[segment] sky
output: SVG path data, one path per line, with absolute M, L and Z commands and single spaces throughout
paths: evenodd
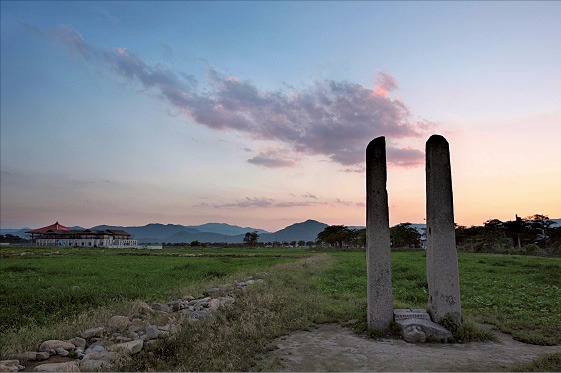
M 561 2 L 361 2 L 233 2 L 55 2 L 1 1 L 0 228 L 43 227 L 57 221 L 68 226 L 171 224 L 194 225 L 219 222 L 274 231 L 311 218 L 328 224 L 365 225 L 365 148 L 377 136 L 386 137 L 390 224 L 425 222 L 425 142 L 433 133 L 445 136 L 450 146 L 456 224 L 479 225 L 489 219 L 511 220 L 539 213 L 561 219 Z

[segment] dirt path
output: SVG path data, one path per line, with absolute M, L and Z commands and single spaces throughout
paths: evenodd
M 536 346 L 514 341 L 510 335 L 494 332 L 498 339 L 498 342 L 482 342 L 462 344 L 411 344 L 402 340 L 392 339 L 375 340 L 356 335 L 353 331 L 336 324 L 325 324 L 312 331 L 300 331 L 277 339 L 274 343 L 278 348 L 270 353 L 265 359 L 266 366 L 277 371 L 441 371 L 493 371 L 507 369 L 515 364 L 532 362 L 538 356 L 551 353 L 561 353 L 561 346 Z

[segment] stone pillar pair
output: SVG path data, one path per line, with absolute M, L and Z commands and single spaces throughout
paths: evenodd
M 458 266 L 455 239 L 450 158 L 448 142 L 441 136 L 433 134 L 426 143 L 426 168 L 427 260 L 426 267 L 429 292 L 428 309 L 433 321 L 440 322 L 446 317 L 450 317 L 452 322 L 461 325 L 461 311 Z M 385 137 L 378 137 L 370 142 L 366 150 L 366 197 L 367 201 L 366 234 L 368 328 L 384 331 L 388 330 L 393 319 L 392 285 L 391 276 L 391 254 L 389 222 Z

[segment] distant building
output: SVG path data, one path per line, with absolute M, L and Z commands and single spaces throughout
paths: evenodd
M 33 242 L 38 246 L 58 246 L 81 247 L 96 247 L 121 248 L 138 247 L 138 240 L 131 239 L 132 235 L 122 230 L 109 229 L 103 230 L 88 229 L 82 230 L 75 230 L 60 224 L 57 222 L 49 226 L 25 232 L 31 234 Z

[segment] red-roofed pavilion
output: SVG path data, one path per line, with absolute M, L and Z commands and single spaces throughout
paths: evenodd
M 25 232 L 33 235 L 34 234 L 41 234 L 45 233 L 49 231 L 69 231 L 72 229 L 71 228 L 61 225 L 57 220 L 57 222 L 51 225 L 44 227 Z

